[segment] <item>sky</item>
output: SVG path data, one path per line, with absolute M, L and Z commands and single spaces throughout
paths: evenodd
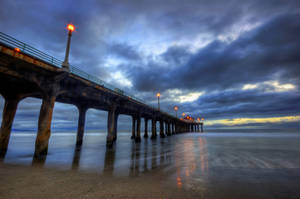
M 69 0 L 54 0 L 50 1 L 40 0 L 0 0 L 0 31 L 10 35 L 47 53 L 63 60 L 67 35 L 66 24 L 72 23 L 77 27 L 72 37 L 70 63 L 99 78 L 142 99 L 151 105 L 156 106 L 157 100 L 155 96 L 156 92 L 161 92 L 161 108 L 175 115 L 173 108 L 176 104 L 179 108 L 178 114 L 185 113 L 205 119 L 205 127 L 210 128 L 300 128 L 300 4 L 300 0 L 190 0 L 186 1 L 172 0 L 115 0 L 105 1 L 87 0 L 83 1 Z M 41 100 L 29 98 L 20 103 L 13 129 L 36 129 Z M 78 112 L 74 106 L 56 103 L 52 127 L 59 130 L 76 128 L 77 124 Z M 87 116 L 87 128 L 105 129 L 107 113 L 103 111 L 89 110 Z M 130 128 L 130 117 L 121 115 L 119 124 L 125 128 Z M 0 110 L 3 110 L 4 99 L 0 97 Z

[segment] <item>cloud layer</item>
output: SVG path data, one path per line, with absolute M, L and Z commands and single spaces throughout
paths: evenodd
M 156 105 L 155 92 L 162 92 L 161 107 L 174 114 L 172 109 L 174 105 L 179 105 L 179 113 L 186 112 L 195 117 L 204 117 L 211 120 L 223 120 L 237 118 L 258 118 L 281 117 L 300 115 L 300 96 L 299 92 L 300 80 L 300 36 L 300 2 L 296 0 L 268 0 L 264 1 L 252 0 L 229 0 L 225 3 L 221 0 L 196 0 L 184 1 L 168 0 L 164 1 L 128 0 L 115 2 L 90 0 L 86 1 L 18 1 L 2 0 L 0 10 L 0 30 L 61 59 L 64 55 L 66 36 L 65 24 L 71 22 L 78 27 L 72 39 L 70 62 L 88 72 L 143 99 L 154 106 Z M 22 107 L 22 118 L 31 120 L 37 117 L 33 113 L 40 105 L 30 98 Z M 71 122 L 67 123 L 61 118 L 55 116 L 54 121 L 57 128 L 76 127 L 76 118 L 69 118 Z M 95 126 L 98 117 L 106 117 L 104 113 L 99 115 L 94 111 L 90 111 L 91 128 L 105 126 L 105 122 Z M 64 111 L 63 106 L 57 106 L 56 111 Z M 71 108 L 69 115 L 74 115 Z M 0 108 L 4 107 L 1 101 Z M 286 122 L 281 120 L 277 123 Z

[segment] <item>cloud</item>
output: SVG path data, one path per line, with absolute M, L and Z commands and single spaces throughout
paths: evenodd
M 94 75 L 143 99 L 154 106 L 156 105 L 155 92 L 162 92 L 161 107 L 172 114 L 174 105 L 179 105 L 179 111 L 213 120 L 232 118 L 257 118 L 284 117 L 300 114 L 299 108 L 300 62 L 299 56 L 300 52 L 300 21 L 300 2 L 296 0 L 268 0 L 264 1 L 254 0 L 229 0 L 224 4 L 224 0 L 193 0 L 181 2 L 174 0 L 159 1 L 137 0 L 126 0 L 117 2 L 88 0 L 83 2 L 69 0 L 63 1 L 16 1 L 2 0 L 0 10 L 0 26 L 2 31 L 63 60 L 66 41 L 65 25 L 70 22 L 74 23 L 78 29 L 72 36 L 70 63 L 89 73 Z M 40 102 L 28 98 L 20 108 L 15 126 L 34 126 Z M 55 126 L 61 128 L 65 125 L 76 128 L 75 110 L 68 107 L 68 120 L 73 122 L 65 123 L 58 113 L 54 118 Z M 105 113 L 89 111 L 89 127 L 105 127 L 106 120 L 99 122 L 100 117 L 106 118 Z M 55 112 L 59 113 L 66 112 L 65 107 L 58 105 Z M 4 106 L 0 101 L 0 109 Z M 31 120 L 27 125 L 25 120 Z
M 217 90 L 222 90 L 263 81 L 273 81 L 276 77 L 276 81 L 289 82 L 286 84 L 292 84 L 298 87 L 299 83 L 298 76 L 300 72 L 299 68 L 300 60 L 297 56 L 300 52 L 300 47 L 296 43 L 300 42 L 299 37 L 296 36 L 300 29 L 300 24 L 293 20 L 300 17 L 299 13 L 298 15 L 288 15 L 277 17 L 244 34 L 230 44 L 216 40 L 211 43 L 197 52 L 187 54 L 187 51 L 182 50 L 184 58 L 189 60 L 178 67 L 164 67 L 159 63 L 151 61 L 141 70 L 135 71 L 134 67 L 129 68 L 132 72 L 133 83 L 138 90 L 143 91 L 151 90 L 158 88 L 162 90 L 175 88 L 188 89 L 195 89 L 208 91 Z M 171 60 L 170 55 L 174 56 L 173 60 L 180 59 L 180 55 L 172 53 L 173 47 L 166 52 L 162 56 L 169 55 L 168 59 Z
M 265 82 L 253 84 L 247 84 L 243 85 L 242 90 L 256 89 L 260 89 L 266 92 L 284 92 L 291 91 L 296 89 L 296 86 L 292 84 L 281 84 L 277 81 L 267 81 Z

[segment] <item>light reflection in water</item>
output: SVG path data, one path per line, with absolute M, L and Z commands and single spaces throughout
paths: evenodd
M 207 155 L 206 142 L 205 138 L 201 137 L 198 137 L 198 139 L 190 138 L 192 139 L 185 139 L 181 142 L 176 142 L 175 153 L 176 178 L 177 188 L 181 189 L 184 183 L 189 183 L 189 181 L 195 177 L 194 171 L 195 172 L 198 164 L 201 168 L 202 173 L 203 172 L 207 172 L 208 170 L 208 162 Z

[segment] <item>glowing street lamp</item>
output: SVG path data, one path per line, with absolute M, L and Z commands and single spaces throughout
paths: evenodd
M 69 24 L 67 25 L 68 33 L 68 37 L 66 49 L 64 62 L 62 63 L 62 67 L 68 70 L 69 70 L 69 61 L 68 63 L 69 56 L 70 44 L 71 40 L 72 32 L 75 31 L 75 26 L 73 24 Z
M 182 113 L 183 119 L 186 114 L 184 113 Z
M 178 106 L 174 106 L 174 108 L 176 115 L 176 119 L 177 117 Z
M 161 94 L 158 92 L 156 95 L 158 99 L 158 110 L 160 110 L 160 99 L 159 101 Z

